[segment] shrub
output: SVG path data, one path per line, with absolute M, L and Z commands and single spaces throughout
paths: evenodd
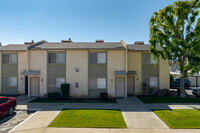
M 171 73 L 170 76 L 170 87 L 174 81 L 174 77 Z
M 169 89 L 161 89 L 163 90 L 159 90 L 157 95 L 161 97 L 168 96 L 169 96 Z
M 58 92 L 49 92 L 48 95 L 48 99 L 53 100 L 59 100 L 60 98 L 60 93 Z
M 70 84 L 61 84 L 62 95 L 64 100 L 70 99 L 69 98 L 69 96 Z
M 108 100 L 108 93 L 106 92 L 101 92 L 100 95 L 100 99 L 104 101 Z

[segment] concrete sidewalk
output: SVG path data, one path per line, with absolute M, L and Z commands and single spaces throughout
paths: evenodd
M 164 109 L 200 109 L 200 103 L 157 103 L 153 104 L 146 104 L 151 110 Z
M 136 97 L 127 97 L 129 98 L 117 99 L 117 101 L 122 112 L 123 116 L 128 128 L 131 129 L 169 129 L 169 127 L 155 114 L 143 103 Z

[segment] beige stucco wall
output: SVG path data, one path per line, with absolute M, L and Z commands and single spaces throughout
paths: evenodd
M 141 94 L 141 90 L 142 74 L 142 61 L 141 63 L 142 59 L 142 53 L 140 52 L 128 52 L 128 70 L 131 71 L 136 71 L 135 82 L 135 94 L 137 95 Z
M 110 97 L 115 97 L 115 76 L 114 71 L 125 71 L 126 68 L 125 67 L 126 60 L 125 59 L 125 50 L 108 50 L 107 53 L 107 79 L 108 77 L 107 82 L 108 93 Z
M 170 68 L 168 60 L 164 60 L 160 58 L 159 59 L 159 88 L 162 89 L 169 89 L 170 87 Z
M 25 85 L 24 87 L 25 80 L 25 76 L 20 74 L 22 73 L 20 72 L 24 72 L 22 71 L 26 70 L 26 63 L 27 55 L 26 51 L 22 52 L 18 52 L 18 93 L 21 94 L 25 94 Z
M 88 96 L 88 50 L 67 50 L 66 53 L 66 79 L 67 83 L 70 83 L 70 95 L 75 98 L 83 98 Z M 78 82 L 78 88 L 75 87 L 75 83 Z M 77 73 L 75 70 L 75 68 L 78 68 L 79 70 Z
M 196 77 L 188 77 L 188 78 L 191 82 L 191 86 L 196 86 Z
M 30 66 L 29 69 L 32 70 L 40 70 L 40 74 L 35 76 L 29 76 L 29 93 L 30 91 L 30 77 L 39 77 L 40 79 L 40 97 L 44 97 L 47 93 L 47 51 L 45 50 L 30 50 L 29 53 L 29 59 L 30 63 L 29 61 Z M 43 82 L 42 80 L 43 78 Z
M 2 57 L 1 56 L 2 56 L 2 52 L 0 52 L 0 94 L 2 93 L 2 72 L 1 74 L 2 66 L 2 60 L 1 62 Z

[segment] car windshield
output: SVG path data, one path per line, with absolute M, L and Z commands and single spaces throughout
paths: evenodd
M 0 98 L 0 104 L 2 104 L 8 101 L 10 99 L 8 98 Z

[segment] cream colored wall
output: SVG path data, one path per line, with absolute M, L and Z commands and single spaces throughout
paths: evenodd
M 125 66 L 125 50 L 108 50 L 107 53 L 107 79 L 108 77 L 107 82 L 108 93 L 110 97 L 115 97 L 115 76 L 114 71 L 125 71 L 126 67 Z
M 66 53 L 66 79 L 67 83 L 70 83 L 70 95 L 75 98 L 83 98 L 88 96 L 88 50 L 67 50 Z M 75 83 L 78 82 L 79 86 L 78 88 L 75 87 Z M 79 70 L 77 73 L 75 70 L 75 68 L 78 68 Z
M 2 62 L 1 61 L 2 57 L 1 56 L 2 56 L 2 52 L 0 52 L 0 94 L 2 93 L 2 77 L 1 73 L 2 67 Z
M 40 97 L 44 97 L 47 93 L 47 51 L 45 50 L 30 50 L 29 57 L 29 65 L 30 63 L 29 69 L 32 70 L 40 70 L 40 74 L 35 76 L 29 76 L 29 93 L 30 91 L 30 77 L 39 77 L 40 79 L 40 93 Z M 41 81 L 42 80 L 43 78 L 43 81 Z
M 24 72 L 22 71 L 26 70 L 26 63 L 27 55 L 26 51 L 22 52 L 18 52 L 18 93 L 21 94 L 25 94 L 25 85 L 24 87 L 25 80 L 25 76 L 20 74 L 22 73 L 20 72 Z
M 137 95 L 141 94 L 141 90 L 142 74 L 142 61 L 141 63 L 142 59 L 142 53 L 140 52 L 128 52 L 128 71 L 136 71 L 135 82 L 135 94 Z
M 170 87 L 170 68 L 168 60 L 164 60 L 160 58 L 159 59 L 159 88 L 162 89 L 169 89 Z
M 196 77 L 188 77 L 188 78 L 191 82 L 191 86 L 196 86 Z

